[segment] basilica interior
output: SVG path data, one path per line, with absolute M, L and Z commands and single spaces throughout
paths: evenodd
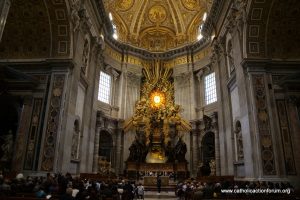
M 5 173 L 22 173 L 26 175 L 43 175 L 50 173 L 91 174 L 121 176 L 133 179 L 150 176 L 159 172 L 164 176 L 175 173 L 178 178 L 227 177 L 243 181 L 287 181 L 300 188 L 300 73 L 300 1 L 294 0 L 139 0 L 0 0 L 0 172 Z

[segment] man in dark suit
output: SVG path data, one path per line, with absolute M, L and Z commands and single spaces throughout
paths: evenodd
M 158 194 L 160 194 L 161 190 L 161 178 L 159 174 L 157 176 L 157 184 Z

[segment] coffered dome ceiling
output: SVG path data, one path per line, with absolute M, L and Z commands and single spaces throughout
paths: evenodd
M 107 14 L 111 13 L 116 29 L 119 41 L 154 52 L 161 52 L 183 46 L 195 42 L 199 33 L 199 27 L 203 22 L 203 17 L 204 13 L 209 11 L 212 0 L 103 0 Z

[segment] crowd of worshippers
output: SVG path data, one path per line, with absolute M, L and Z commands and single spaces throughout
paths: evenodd
M 198 181 L 191 179 L 177 184 L 175 193 L 179 200 L 190 200 L 213 199 L 215 198 L 220 199 L 235 199 L 239 198 L 244 199 L 244 198 L 251 199 L 256 199 L 259 197 L 265 198 L 266 197 L 277 197 L 285 199 L 287 198 L 290 199 L 293 197 L 297 196 L 298 193 L 290 183 L 286 182 L 271 182 L 255 181 L 251 182 L 245 181 L 232 181 L 208 182 L 204 182 Z M 276 190 L 278 192 L 273 192 Z
M 111 179 L 103 181 L 99 180 L 92 181 L 85 179 L 81 179 L 78 177 L 73 177 L 68 173 L 64 175 L 58 174 L 50 174 L 48 173 L 46 177 L 31 177 L 29 176 L 25 178 L 22 174 L 18 174 L 15 179 L 9 179 L 0 175 L 0 200 L 4 197 L 17 197 L 21 195 L 28 197 L 28 196 L 36 198 L 48 199 L 63 200 L 116 200 L 123 199 L 121 200 L 144 199 L 144 186 L 140 183 L 135 184 L 135 181 L 130 181 L 122 179 L 111 180 Z

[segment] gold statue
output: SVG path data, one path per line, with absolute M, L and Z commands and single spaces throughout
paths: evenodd
M 175 104 L 174 99 L 174 85 L 171 78 L 172 72 L 171 68 L 163 65 L 159 60 L 155 60 L 152 65 L 148 63 L 144 63 L 143 73 L 146 79 L 141 89 L 141 98 L 136 104 L 135 111 L 133 117 L 125 121 L 125 125 L 124 128 L 126 133 L 131 129 L 135 128 L 137 131 L 137 127 L 141 124 L 144 124 L 145 130 L 144 130 L 146 138 L 146 145 L 152 145 L 152 141 L 157 145 L 157 138 L 160 138 L 161 145 L 165 142 L 165 146 L 170 140 L 169 131 L 170 124 L 175 124 L 178 130 L 188 132 L 192 129 L 190 123 L 183 119 L 180 115 L 181 110 L 180 106 Z M 165 153 L 154 153 L 152 157 L 159 154 L 159 158 Z M 156 141 L 153 141 L 155 137 Z M 164 158 L 159 160 L 165 160 Z

